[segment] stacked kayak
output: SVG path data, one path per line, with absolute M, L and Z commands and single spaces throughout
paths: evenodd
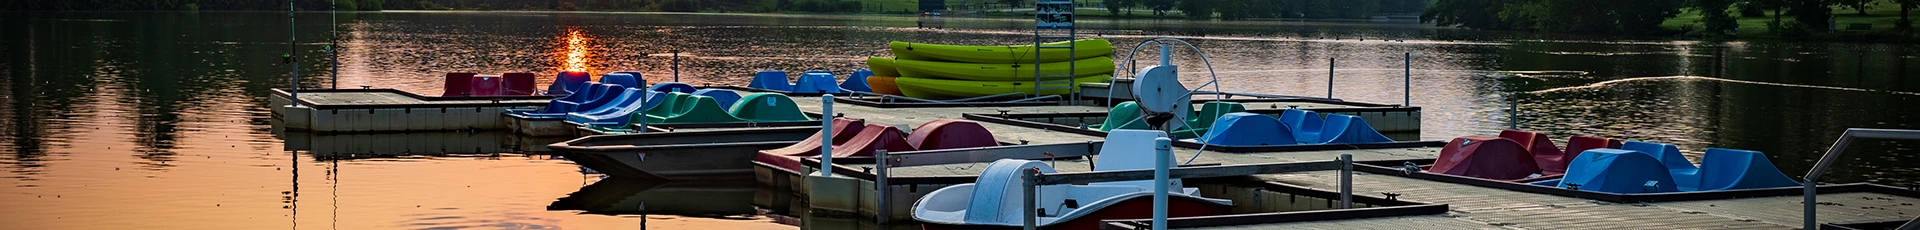
M 1036 91 L 1035 81 L 1079 82 L 1103 82 L 1110 78 L 1115 66 L 1111 58 L 1112 44 L 1103 39 L 1083 39 L 1067 42 L 1047 43 L 1042 46 L 1062 46 L 1073 45 L 1075 49 L 1037 49 L 1033 46 L 977 46 L 892 42 L 890 48 L 897 58 L 868 58 L 868 65 L 874 75 L 865 79 L 875 93 L 932 99 L 953 99 L 1015 93 L 1046 95 L 1061 95 L 1076 92 L 1079 86 L 1050 88 L 1042 87 Z M 1040 75 L 1036 78 L 1036 68 Z

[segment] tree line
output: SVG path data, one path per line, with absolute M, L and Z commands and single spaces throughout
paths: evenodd
M 1111 15 L 1131 15 L 1135 9 L 1148 10 L 1154 14 L 1163 16 L 1178 10 L 1181 15 L 1191 18 L 1211 18 L 1216 17 L 1224 19 L 1272 18 L 1354 19 L 1363 19 L 1382 14 L 1413 14 L 1423 12 L 1433 0 L 1105 0 L 1104 5 Z M 1022 0 L 1002 0 L 1013 2 L 1009 5 L 1016 5 Z
M 1864 15 L 1866 8 L 1876 0 L 1643 0 L 1625 1 L 1563 0 L 1439 0 L 1421 15 L 1421 20 L 1439 25 L 1478 29 L 1513 30 L 1528 30 L 1558 32 L 1619 34 L 1648 34 L 1669 33 L 1659 27 L 1661 23 L 1680 14 L 1683 8 L 1691 8 L 1700 12 L 1705 31 L 1712 33 L 1726 33 L 1738 29 L 1737 17 L 1763 17 L 1770 11 L 1774 17 L 1768 27 L 1769 31 L 1824 31 L 1829 29 L 1833 7 L 1851 8 Z M 1907 28 L 1911 23 L 1905 16 L 1920 0 L 1887 0 L 1900 5 L 1901 18 L 1896 27 Z
M 768 12 L 779 11 L 836 12 L 852 12 L 864 10 L 861 2 L 850 0 L 779 0 L 773 1 L 751 0 L 293 0 L 292 5 L 303 11 L 330 10 L 364 10 L 368 11 L 387 10 L 560 10 L 565 11 L 582 10 L 605 11 L 679 11 L 683 12 L 707 10 Z M 0 10 L 13 11 L 197 11 L 201 10 L 220 11 L 285 11 L 290 3 L 285 0 L 13 0 L 0 4 Z

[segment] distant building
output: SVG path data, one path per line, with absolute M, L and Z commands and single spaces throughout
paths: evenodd
M 931 12 L 946 11 L 946 5 L 945 0 L 919 0 L 919 11 L 926 12 Z

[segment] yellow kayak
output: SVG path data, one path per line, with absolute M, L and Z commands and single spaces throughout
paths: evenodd
M 895 67 L 895 59 L 891 58 L 875 57 L 870 57 L 866 60 L 870 70 L 873 71 L 876 76 L 901 76 Z
M 989 64 L 923 61 L 916 60 L 896 60 L 894 64 L 901 77 L 985 81 L 1034 81 L 1034 71 L 1032 63 L 1019 64 Z M 1110 56 L 1099 56 L 1080 60 L 1046 63 L 1038 65 L 1044 74 L 1068 74 L 1069 64 L 1073 70 L 1074 77 L 1080 77 L 1111 74 L 1116 66 Z M 1068 76 L 1042 78 L 1046 80 L 1066 79 Z
M 889 44 L 893 54 L 901 60 L 941 61 L 952 62 L 1011 64 L 1026 63 L 1031 65 L 1036 54 L 1032 45 L 1014 46 L 976 46 L 915 43 L 895 41 Z M 1040 49 L 1041 62 L 1060 62 L 1112 55 L 1113 49 L 1111 43 L 1104 39 L 1082 39 L 1072 41 L 1076 48 L 1071 50 L 1073 56 L 1069 56 L 1070 49 Z M 1043 43 L 1047 46 L 1065 46 L 1067 42 Z
M 1033 81 L 978 81 L 912 78 L 901 77 L 893 79 L 898 89 L 904 96 L 928 99 L 950 99 L 965 98 L 1021 92 L 1030 94 L 1034 93 Z M 1079 83 L 1094 82 L 1106 82 L 1112 75 L 1098 75 L 1074 79 Z M 1064 88 L 1044 90 L 1038 93 L 1042 95 L 1063 95 L 1069 93 L 1068 89 Z M 1076 83 L 1072 88 L 1077 91 L 1079 87 Z
M 867 82 L 871 88 L 873 93 L 889 95 L 902 95 L 895 82 L 896 77 L 875 75 L 877 76 L 870 76 L 867 78 Z

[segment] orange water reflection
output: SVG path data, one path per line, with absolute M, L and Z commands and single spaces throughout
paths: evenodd
M 564 38 L 565 44 L 561 49 L 562 55 L 554 55 L 559 58 L 561 71 L 572 71 L 591 72 L 589 68 L 589 62 L 590 62 L 588 46 L 591 41 L 581 30 L 574 28 L 568 28 Z

